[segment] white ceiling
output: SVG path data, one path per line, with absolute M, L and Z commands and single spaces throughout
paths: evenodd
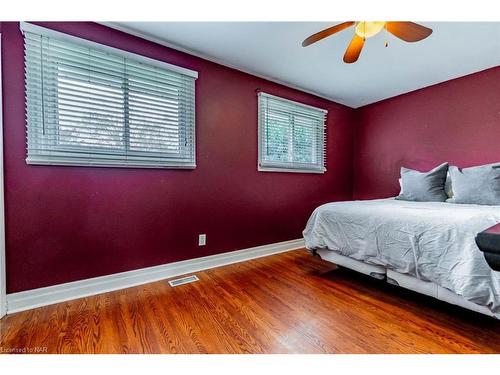
M 433 29 L 433 35 L 420 42 L 407 44 L 384 31 L 367 41 L 358 62 L 346 65 L 341 59 L 353 33 L 352 27 L 306 48 L 301 47 L 301 43 L 307 36 L 338 23 L 336 20 L 330 23 L 320 22 L 114 22 L 107 25 L 186 51 L 219 63 L 306 91 L 355 108 L 441 82 L 500 65 L 500 23 L 486 22 L 420 22 L 424 25 Z M 388 49 L 384 45 L 386 40 L 389 44 Z

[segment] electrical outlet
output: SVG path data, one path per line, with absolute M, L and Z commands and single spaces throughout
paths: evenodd
M 206 234 L 199 234 L 199 238 L 198 245 L 201 246 L 205 246 L 206 244 Z

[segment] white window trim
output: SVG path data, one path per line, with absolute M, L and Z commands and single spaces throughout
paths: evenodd
M 147 57 L 142 55 L 130 52 L 81 38 L 43 27 L 25 22 L 20 22 L 20 28 L 21 32 L 30 32 L 32 33 L 55 38 L 72 43 L 78 44 L 85 47 L 99 50 L 110 53 L 118 54 L 124 57 L 132 59 L 164 69 L 166 69 L 198 79 L 198 72 L 185 68 Z
M 0 34 L 0 319 L 5 315 L 7 310 L 6 293 L 6 266 L 5 243 L 5 224 L 4 201 L 4 177 L 3 154 L 3 117 L 2 110 L 3 106 L 2 95 L 2 78 L 1 55 L 1 32 Z
M 261 153 L 262 149 L 261 132 L 262 132 L 260 124 L 260 113 L 258 113 L 257 127 L 258 129 L 258 136 L 257 140 L 258 146 L 257 169 L 260 172 L 274 172 L 297 173 L 302 173 L 323 174 L 327 171 L 326 166 L 321 166 L 323 167 L 317 169 L 309 167 L 285 168 L 278 166 L 274 167 L 268 164 L 272 163 L 267 162 L 265 166 L 261 165 Z M 323 112 L 323 113 L 327 114 L 328 110 L 321 108 L 316 107 L 281 97 L 277 96 L 264 92 L 258 92 L 258 112 L 259 110 L 259 97 L 262 96 L 277 99 L 281 101 L 290 103 Z M 325 133 L 324 143 L 326 144 L 326 135 Z
M 258 92 L 258 95 L 261 96 L 277 99 L 281 101 L 286 102 L 315 110 L 320 111 L 326 114 L 328 113 L 328 110 L 321 108 L 313 106 L 299 102 L 274 95 L 264 92 Z
M 198 79 L 198 72 L 141 55 L 81 38 L 51 29 L 25 22 L 20 22 L 20 29 L 22 33 L 28 32 L 50 38 L 56 38 L 60 40 L 72 43 L 88 48 L 114 54 L 163 69 Z M 88 153 L 88 158 L 80 161 L 76 161 L 70 157 L 68 159 L 60 158 L 56 160 L 50 157 L 37 155 L 26 158 L 27 164 L 36 165 L 86 166 L 93 167 L 101 167 L 140 168 L 163 169 L 196 169 L 196 158 L 195 156 L 193 164 L 178 163 L 174 161 L 169 161 L 167 165 L 157 165 L 146 162 L 136 161 L 129 161 L 121 159 L 114 161 L 109 161 L 103 162 L 93 157 L 92 153 Z M 194 124 L 192 145 L 196 156 L 196 126 Z M 196 125 L 195 113 L 193 113 L 193 120 Z

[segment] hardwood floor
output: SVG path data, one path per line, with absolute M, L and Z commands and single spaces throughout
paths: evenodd
M 0 321 L 0 352 L 19 351 L 58 353 L 500 353 L 500 321 L 495 320 L 388 284 L 345 269 L 334 270 L 335 266 L 312 256 L 303 249 L 197 273 L 200 281 L 173 288 L 163 281 L 50 306 L 10 315 Z

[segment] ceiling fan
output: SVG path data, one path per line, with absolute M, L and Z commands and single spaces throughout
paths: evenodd
M 358 60 L 361 51 L 367 38 L 373 37 L 384 29 L 398 38 L 407 42 L 416 42 L 425 39 L 432 33 L 432 29 L 426 27 L 416 23 L 410 22 L 397 22 L 375 21 L 347 21 L 323 30 L 308 37 L 302 42 L 302 46 L 305 47 L 334 34 L 355 25 L 355 32 L 353 37 L 345 52 L 343 59 L 344 63 L 353 63 Z

